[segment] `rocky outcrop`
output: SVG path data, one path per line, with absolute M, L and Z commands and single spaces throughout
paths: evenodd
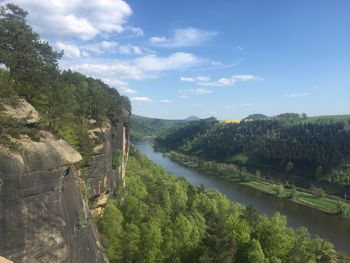
M 59 140 L 36 142 L 28 140 L 20 140 L 20 151 L 12 154 L 8 149 L 0 148 L 0 176 L 1 180 L 0 199 L 0 254 L 17 262 L 106 262 L 96 229 L 89 212 L 89 208 L 84 200 L 78 177 L 79 172 L 74 165 L 81 160 L 81 155 L 69 146 L 66 142 Z
M 2 104 L 5 109 L 4 113 L 12 117 L 17 120 L 23 120 L 28 124 L 33 124 L 38 122 L 39 120 L 39 114 L 35 108 L 25 100 L 23 99 L 16 99 L 12 104 L 8 103 L 4 103 Z
M 88 189 L 89 197 L 89 204 L 93 214 L 96 216 L 100 215 L 109 198 L 116 194 L 119 188 L 125 186 L 125 172 L 129 148 L 129 113 L 125 112 L 120 120 L 114 123 L 108 122 L 104 124 L 102 128 L 97 128 L 90 130 L 90 138 L 94 141 L 95 145 L 93 151 L 93 155 L 82 177 Z M 112 163 L 114 157 L 117 152 L 121 152 L 121 161 L 119 167 L 113 167 Z
M 129 113 L 125 113 L 119 122 L 112 123 L 108 122 L 101 127 L 91 131 L 91 138 L 96 143 L 91 160 L 87 168 L 80 171 L 78 165 L 83 157 L 63 140 L 56 139 L 54 135 L 46 131 L 40 131 L 40 141 L 32 141 L 29 137 L 24 135 L 19 139 L 12 139 L 19 147 L 15 152 L 0 144 L 0 255 L 16 262 L 107 262 L 90 209 L 97 215 L 101 213 L 108 199 L 117 191 L 118 187 L 124 185 L 125 169 L 128 153 Z M 119 168 L 113 169 L 112 164 L 113 154 L 118 150 L 122 151 L 122 161 Z M 37 122 L 34 117 L 28 124 Z
M 13 262 L 0 256 L 0 263 L 13 263 Z

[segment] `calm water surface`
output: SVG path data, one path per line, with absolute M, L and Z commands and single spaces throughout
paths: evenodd
M 219 178 L 215 176 L 206 174 L 181 165 L 173 161 L 162 153 L 157 151 L 152 147 L 152 143 L 147 140 L 137 142 L 134 146 L 140 151 L 148 156 L 152 160 L 163 167 L 175 176 L 184 177 L 189 182 L 195 185 L 203 185 L 208 188 L 215 189 L 227 196 L 230 200 L 247 205 L 251 204 L 259 211 L 270 216 L 278 211 L 287 217 L 289 227 L 299 227 L 303 226 L 307 228 L 311 234 L 316 235 L 329 240 L 334 243 L 336 248 L 350 254 L 350 220 L 345 219 L 327 214 L 320 211 L 269 195 L 245 186 Z

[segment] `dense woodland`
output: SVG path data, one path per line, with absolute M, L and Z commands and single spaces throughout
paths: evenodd
M 132 125 L 131 136 L 133 141 L 147 137 L 154 136 L 156 136 L 168 129 L 172 128 L 181 123 L 186 122 L 186 120 L 168 120 L 153 118 L 149 118 L 132 114 L 131 117 L 131 127 Z
M 319 238 L 311 238 L 306 229 L 301 228 L 296 230 L 286 227 L 286 218 L 277 213 L 270 218 L 260 215 L 252 206 L 244 207 L 230 201 L 218 192 L 200 187 L 192 186 L 183 179 L 171 176 L 163 169 L 138 152 L 132 150 L 129 160 L 126 178 L 126 188 L 119 198 L 109 202 L 98 222 L 98 226 L 107 255 L 111 262 L 250 262 L 254 263 L 271 262 L 337 262 L 346 262 L 346 259 L 342 259 L 336 255 L 332 244 Z
M 345 185 L 350 184 L 349 164 L 350 160 L 350 119 L 310 119 L 305 116 L 300 116 L 296 114 L 285 114 L 273 118 L 243 121 L 239 123 L 222 123 L 213 119 L 208 119 L 190 123 L 183 126 L 168 130 L 156 138 L 156 142 L 165 148 L 200 157 L 200 158 L 236 164 L 241 167 L 245 166 L 249 168 L 264 169 L 268 167 L 285 172 L 307 170 L 306 176 Z
M 187 123 L 191 121 L 196 121 L 200 119 L 195 116 L 192 116 L 182 120 L 171 120 L 154 118 L 150 118 L 132 114 L 131 117 L 131 127 L 132 125 L 131 136 L 132 140 L 134 141 L 148 137 L 154 137 L 159 135 L 166 130 L 170 129 L 180 124 Z
M 64 53 L 54 51 L 48 43 L 41 41 L 39 37 L 26 22 L 27 12 L 12 3 L 1 6 L 0 13 L 0 66 L 0 101 L 16 105 L 17 98 L 24 98 L 40 112 L 41 118 L 39 128 L 48 129 L 67 141 L 86 157 L 91 149 L 89 143 L 87 131 L 89 127 L 89 120 L 94 119 L 99 125 L 107 118 L 113 122 L 117 121 L 123 111 L 131 111 L 130 103 L 127 97 L 120 96 L 117 90 L 109 87 L 101 81 L 75 72 L 67 71 L 61 71 L 58 66 L 58 61 Z M 17 123 L 0 114 L 0 136 L 2 141 L 6 141 L 6 133 L 16 137 L 25 128 L 22 123 Z M 28 134 L 35 138 L 33 130 Z

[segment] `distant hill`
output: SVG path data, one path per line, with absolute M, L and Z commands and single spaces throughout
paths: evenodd
M 140 139 L 145 137 L 156 136 L 168 129 L 172 128 L 177 125 L 181 123 L 189 122 L 188 118 L 185 120 L 172 120 L 153 118 L 146 117 L 132 114 L 131 117 L 131 134 L 132 140 L 135 140 Z
M 253 120 L 259 120 L 268 119 L 269 117 L 263 114 L 252 114 L 243 119 L 243 121 L 246 120 L 244 121 Z
M 189 117 L 184 120 L 187 121 L 195 121 L 200 120 L 200 118 L 196 116 L 189 116 Z

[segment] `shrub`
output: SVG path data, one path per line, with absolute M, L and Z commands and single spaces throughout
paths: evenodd
M 312 185 L 310 189 L 313 195 L 320 198 L 323 197 L 327 196 L 326 195 L 325 191 L 320 187 L 315 187 L 317 186 Z

